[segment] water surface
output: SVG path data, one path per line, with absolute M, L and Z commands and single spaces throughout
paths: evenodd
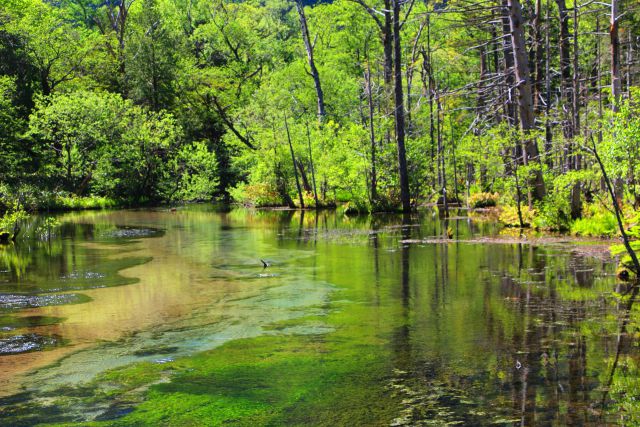
M 618 417 L 602 414 L 602 401 L 612 358 L 620 348 L 618 326 L 623 307 L 614 294 L 622 291 L 613 274 L 615 266 L 597 245 L 582 243 L 532 244 L 526 240 L 500 244 L 477 240 L 499 234 L 498 226 L 461 217 L 445 221 L 427 212 L 412 216 L 347 217 L 335 213 L 235 210 L 224 214 L 204 205 L 173 211 L 159 209 L 76 213 L 59 216 L 60 226 L 50 241 L 33 239 L 0 250 L 0 423 L 14 425 L 99 420 L 109 423 L 217 424 L 418 425 L 598 425 L 618 423 Z M 628 342 L 623 353 L 636 357 Z

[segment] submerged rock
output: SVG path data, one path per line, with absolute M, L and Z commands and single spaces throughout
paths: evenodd
M 41 307 L 83 303 L 91 300 L 91 298 L 85 295 L 73 293 L 69 294 L 29 295 L 17 294 L 0 294 L 0 309 L 11 309 L 9 310 Z
M 109 231 L 104 234 L 104 237 L 122 239 L 133 239 L 155 237 L 160 237 L 164 235 L 164 230 L 156 228 L 148 227 L 140 227 L 118 226 L 117 229 Z
M 180 349 L 176 346 L 162 346 L 160 347 L 152 347 L 144 348 L 134 351 L 133 354 L 140 357 L 146 356 L 157 355 L 163 355 L 175 353 Z
M 57 336 L 45 336 L 33 333 L 28 334 L 16 335 L 0 339 L 0 356 L 24 353 L 28 352 L 39 351 L 62 344 L 62 340 Z

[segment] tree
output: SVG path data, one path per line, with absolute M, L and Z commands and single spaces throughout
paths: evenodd
M 46 96 L 52 93 L 59 85 L 76 79 L 80 74 L 87 58 L 96 45 L 98 39 L 87 29 L 73 24 L 66 15 L 64 9 L 52 6 L 39 0 L 29 0 L 25 2 L 10 2 L 7 9 L 10 20 L 6 26 L 7 32 L 20 38 L 22 42 L 19 46 L 37 70 L 41 92 Z
M 529 161 L 540 162 L 536 141 L 528 135 L 534 128 L 534 115 L 530 74 L 526 49 L 522 26 L 522 16 L 520 4 L 518 0 L 508 0 L 509 12 L 509 19 L 511 34 L 511 40 L 513 49 L 514 65 L 518 91 L 518 105 L 519 109 L 520 125 L 525 137 L 523 159 L 526 165 Z M 536 200 L 543 200 L 545 193 L 545 187 L 542 172 L 536 167 L 533 172 L 533 177 L 530 182 L 534 188 L 534 195 Z
M 15 83 L 17 79 L 6 76 L 0 76 L 0 163 L 2 166 L 2 172 L 0 172 L 0 181 L 5 182 L 13 180 L 20 177 L 21 173 L 26 167 L 25 163 L 29 161 L 29 153 L 19 135 L 24 129 L 25 125 L 25 121 L 19 117 L 19 114 L 15 104 L 15 100 L 17 89 Z
M 319 73 L 316 66 L 314 58 L 314 45 L 311 43 L 308 28 L 303 6 L 301 0 L 296 0 L 296 8 L 298 12 L 300 23 L 302 36 L 304 43 L 310 70 L 310 74 L 313 79 L 317 97 L 317 110 L 318 120 L 321 121 L 326 114 L 325 110 L 324 99 Z
M 84 191 L 95 170 L 101 150 L 114 140 L 117 129 L 116 125 L 124 107 L 120 98 L 109 94 L 103 95 L 85 91 L 39 99 L 29 124 L 31 136 L 42 143 L 43 155 L 47 160 L 50 176 L 63 181 L 65 189 L 80 194 Z
M 172 27 L 171 15 L 161 9 L 161 5 L 158 0 L 142 0 L 137 7 L 131 11 L 131 34 L 130 39 L 126 46 L 126 69 L 127 87 L 129 96 L 137 102 L 149 106 L 152 110 L 157 111 L 171 107 L 177 94 L 176 82 L 179 71 L 179 58 L 182 46 L 179 33 Z
M 404 102 L 403 91 L 401 47 L 400 20 L 400 0 L 393 0 L 393 23 L 394 45 L 394 77 L 395 120 L 396 140 L 398 155 L 398 169 L 400 178 L 401 200 L 402 208 L 403 212 L 409 212 L 411 209 L 408 172 L 407 165 L 405 143 L 405 125 Z

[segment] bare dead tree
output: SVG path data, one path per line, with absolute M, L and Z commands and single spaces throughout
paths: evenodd
M 619 28 L 619 21 L 618 0 L 611 0 L 610 35 L 611 86 L 612 100 L 612 112 L 618 112 L 622 89 L 621 85 L 620 64 L 620 51 Z
M 511 39 L 513 51 L 514 65 L 518 91 L 518 101 L 520 124 L 525 137 L 523 158 L 527 160 L 539 161 L 539 155 L 537 145 L 535 139 L 531 138 L 529 134 L 534 128 L 534 119 L 533 104 L 528 61 L 522 25 L 522 19 L 521 6 L 518 0 L 508 0 L 509 12 L 509 20 L 511 32 Z M 541 169 L 535 168 L 532 173 L 531 184 L 534 190 L 533 195 L 536 200 L 543 200 L 545 193 L 545 187 Z

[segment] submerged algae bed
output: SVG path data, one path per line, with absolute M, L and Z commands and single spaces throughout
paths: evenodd
M 630 372 L 638 351 L 630 339 L 620 347 L 618 319 L 624 311 L 618 295 L 624 291 L 615 283 L 613 263 L 589 256 L 571 244 L 535 245 L 513 243 L 489 246 L 472 241 L 498 233 L 492 224 L 477 225 L 463 218 L 446 222 L 429 217 L 382 216 L 352 219 L 329 213 L 258 212 L 241 210 L 223 214 L 196 206 L 178 212 L 130 211 L 61 217 L 63 223 L 109 229 L 115 225 L 164 230 L 156 235 L 127 237 L 134 240 L 122 244 L 113 233 L 108 241 L 89 237 L 76 240 L 74 250 L 113 251 L 110 259 L 135 260 L 136 266 L 106 273 L 103 279 L 135 284 L 89 290 L 91 301 L 76 305 L 39 308 L 37 313 L 58 324 L 61 339 L 70 341 L 71 350 L 49 365 L 20 378 L 20 390 L 0 399 L 0 423 L 14 425 L 53 424 L 164 425 L 408 425 L 617 424 L 630 419 L 614 411 L 630 397 L 616 394 L 616 384 L 627 377 L 618 371 L 610 396 L 604 396 L 612 359 L 618 351 L 624 356 L 623 371 Z M 262 270 L 258 259 L 267 259 L 272 266 Z M 450 227 L 457 242 L 443 238 Z M 76 341 L 87 344 L 74 349 Z

